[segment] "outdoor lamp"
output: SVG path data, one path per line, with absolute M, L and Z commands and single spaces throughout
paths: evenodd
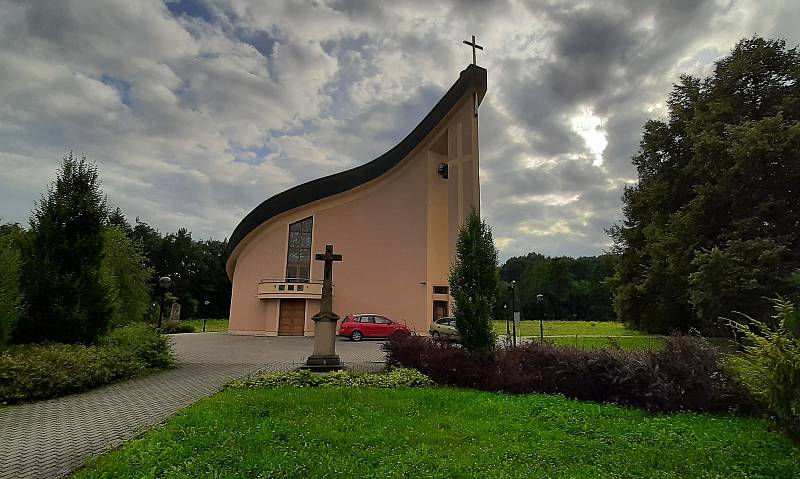
M 543 327 L 544 311 L 542 307 L 540 310 L 540 337 L 543 342 Z M 542 305 L 544 298 L 543 294 L 537 294 L 537 303 L 538 305 Z
M 512 279 L 511 284 L 508 288 L 511 293 L 512 315 L 512 342 L 515 347 L 516 345 L 516 328 L 515 305 L 515 285 L 516 281 Z
M 167 276 L 164 276 L 159 279 L 158 284 L 161 289 L 161 298 L 159 319 L 158 324 L 158 328 L 161 329 L 162 324 L 164 304 L 165 294 L 167 290 L 171 287 L 172 282 L 171 278 Z
M 510 330 L 509 319 L 507 310 L 508 306 L 508 304 L 503 304 L 504 316 L 506 322 L 507 330 L 507 336 L 511 335 L 510 334 Z

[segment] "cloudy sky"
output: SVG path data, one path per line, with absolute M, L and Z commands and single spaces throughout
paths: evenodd
M 589 255 L 601 253 L 610 243 L 603 230 L 620 218 L 622 187 L 636 178 L 629 158 L 635 153 L 644 121 L 664 116 L 664 99 L 680 73 L 707 75 L 716 59 L 727 54 L 738 39 L 755 34 L 785 38 L 791 46 L 800 42 L 796 21 L 800 16 L 800 3 L 795 0 L 729 1 L 464 1 L 395 1 L 384 4 L 368 0 L 319 0 L 311 2 L 248 0 L 74 0 L 0 0 L 0 220 L 26 224 L 32 205 L 53 178 L 61 157 L 71 149 L 98 163 L 105 193 L 132 219 L 136 216 L 166 232 L 185 226 L 198 238 L 229 236 L 239 219 L 264 199 L 288 187 L 372 160 L 404 137 L 432 107 L 471 59 L 471 50 L 460 42 L 474 33 L 485 48 L 477 62 L 488 69 L 489 90 L 480 110 L 482 212 L 492 227 L 502 258 L 534 251 L 552 255 Z

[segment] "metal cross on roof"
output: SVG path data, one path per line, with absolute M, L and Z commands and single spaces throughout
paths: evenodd
M 484 50 L 483 49 L 483 47 L 477 44 L 475 35 L 472 35 L 472 41 L 463 41 L 463 43 L 471 46 L 472 47 L 473 59 L 473 65 L 476 65 L 476 49 Z

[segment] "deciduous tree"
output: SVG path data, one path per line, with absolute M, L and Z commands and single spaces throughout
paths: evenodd
M 146 267 L 146 259 L 141 250 L 141 246 L 129 238 L 126 231 L 120 226 L 113 226 L 109 224 L 102 231 L 103 245 L 103 256 L 100 266 L 100 273 L 102 281 L 106 288 L 112 308 L 112 315 L 111 326 L 116 327 L 143 319 L 150 303 L 150 292 L 149 283 L 152 277 L 152 270 Z
M 612 283 L 615 291 L 615 308 L 620 319 L 638 328 L 660 333 L 697 327 L 707 334 L 720 334 L 723 325 L 717 318 L 738 309 L 763 318 L 771 306 L 765 297 L 775 294 L 792 294 L 790 276 L 800 268 L 800 85 L 800 56 L 796 48 L 786 48 L 784 41 L 755 37 L 740 41 L 730 55 L 717 62 L 713 75 L 705 79 L 683 76 L 668 100 L 669 115 L 666 121 L 649 121 L 644 127 L 640 150 L 633 160 L 638 172 L 638 183 L 626 189 L 623 197 L 625 221 L 609 230 L 620 258 Z
M 9 343 L 13 331 L 21 315 L 21 294 L 19 290 L 20 263 L 21 259 L 20 248 L 21 244 L 24 239 L 25 231 L 17 224 L 2 224 L 0 228 L 0 350 Z

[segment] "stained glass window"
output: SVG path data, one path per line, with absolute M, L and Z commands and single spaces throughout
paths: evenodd
M 293 282 L 308 282 L 310 278 L 311 246 L 312 242 L 313 217 L 309 217 L 289 225 L 289 233 L 287 255 L 286 281 Z

